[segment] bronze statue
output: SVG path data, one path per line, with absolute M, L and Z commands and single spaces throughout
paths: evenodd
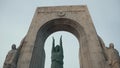
M 16 64 L 17 58 L 16 60 L 17 56 L 17 52 L 16 45 L 14 43 L 12 46 L 12 50 L 9 51 L 7 55 L 4 63 L 3 68 L 16 68 L 16 66 L 17 62 Z
M 115 49 L 114 50 L 114 45 L 115 44 L 111 43 L 109 44 L 109 48 L 107 48 L 107 50 L 108 62 L 111 67 L 112 68 L 120 68 L 120 59 L 118 51 Z
M 63 63 L 64 65 L 63 61 L 63 57 L 64 59 L 63 52 L 62 41 L 62 37 L 61 35 L 60 41 L 60 45 L 56 45 L 55 47 L 55 40 L 53 36 L 53 38 L 52 51 L 51 61 L 52 60 L 51 68 L 63 68 Z

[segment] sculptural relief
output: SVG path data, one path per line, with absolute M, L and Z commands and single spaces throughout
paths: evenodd
M 106 62 L 106 64 L 105 68 L 120 68 L 120 57 L 118 51 L 114 48 L 114 44 L 112 43 L 109 44 L 109 47 L 105 47 L 105 45 L 102 39 L 102 37 L 101 39 L 99 35 L 98 37 L 99 41 L 102 48 L 103 53 L 106 60 L 105 64 Z
M 17 61 L 16 63 L 17 59 L 16 60 L 17 56 L 17 52 L 16 45 L 14 43 L 12 46 L 12 50 L 9 51 L 6 57 L 3 68 L 16 68 L 16 67 Z
M 112 43 L 110 43 L 109 46 L 106 51 L 108 52 L 106 52 L 108 60 L 108 64 L 109 64 L 111 68 L 120 68 L 120 57 L 118 52 L 115 48 L 114 50 L 114 44 Z

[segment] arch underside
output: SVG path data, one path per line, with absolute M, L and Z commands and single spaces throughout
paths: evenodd
M 42 68 L 44 68 L 45 59 L 45 55 L 44 46 L 45 41 L 49 35 L 57 31 L 66 31 L 70 32 L 75 35 L 78 39 L 79 41 L 79 38 L 84 32 L 80 30 L 83 30 L 81 26 L 76 22 L 72 20 L 68 19 L 60 18 L 61 19 L 56 19 L 49 21 L 42 26 L 39 30 L 37 34 L 34 46 L 32 58 L 30 64 L 30 68 L 39 68 L 37 67 Z

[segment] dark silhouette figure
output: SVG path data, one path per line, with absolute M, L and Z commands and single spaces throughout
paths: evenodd
M 51 61 L 52 60 L 51 68 L 63 68 L 63 63 L 64 65 L 63 61 L 63 57 L 64 59 L 63 52 L 62 41 L 62 37 L 61 35 L 60 41 L 60 45 L 56 45 L 55 47 L 55 40 L 53 36 L 53 38 L 52 51 Z

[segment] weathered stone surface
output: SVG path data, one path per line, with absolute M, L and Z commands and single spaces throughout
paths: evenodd
M 110 65 L 111 68 L 120 68 L 120 59 L 118 51 L 115 49 L 114 48 L 114 44 L 112 43 L 110 43 L 109 48 L 106 49 L 106 53 L 107 57 L 108 61 L 107 59 L 109 65 Z
M 45 55 L 44 48 L 44 43 L 46 39 L 50 34 L 54 32 L 63 30 L 64 31 L 68 31 L 74 34 L 78 39 L 81 46 L 80 47 L 80 64 L 81 68 L 104 68 L 105 64 L 105 59 L 102 53 L 101 53 L 102 51 L 101 46 L 99 44 L 98 38 L 94 27 L 90 16 L 88 10 L 86 6 L 82 5 L 83 6 L 66 6 L 48 7 L 38 7 L 33 18 L 30 28 L 28 32 L 25 40 L 27 41 L 26 45 L 24 46 L 23 47 L 21 53 L 22 53 L 19 59 L 18 64 L 18 68 L 43 68 L 44 66 Z M 57 14 L 61 12 L 62 12 L 66 13 L 62 16 L 60 16 Z
M 4 63 L 3 68 L 16 68 L 17 64 L 17 58 L 18 52 L 16 48 L 16 45 L 14 43 L 11 48 L 12 48 L 8 53 L 7 55 Z
M 44 68 L 45 57 L 44 44 L 47 37 L 54 32 L 59 31 L 67 31 L 72 33 L 77 37 L 80 44 L 79 54 L 80 68 L 111 68 L 111 67 L 108 62 L 109 61 L 107 53 L 107 49 L 103 41 L 97 34 L 91 18 L 89 12 L 87 8 L 87 6 L 83 5 L 79 6 L 64 6 L 46 7 L 39 7 L 37 8 L 31 24 L 28 32 L 25 39 L 24 40 L 25 42 L 20 50 L 20 54 L 19 59 L 17 64 L 17 68 Z M 115 68 L 114 66 L 113 68 Z

